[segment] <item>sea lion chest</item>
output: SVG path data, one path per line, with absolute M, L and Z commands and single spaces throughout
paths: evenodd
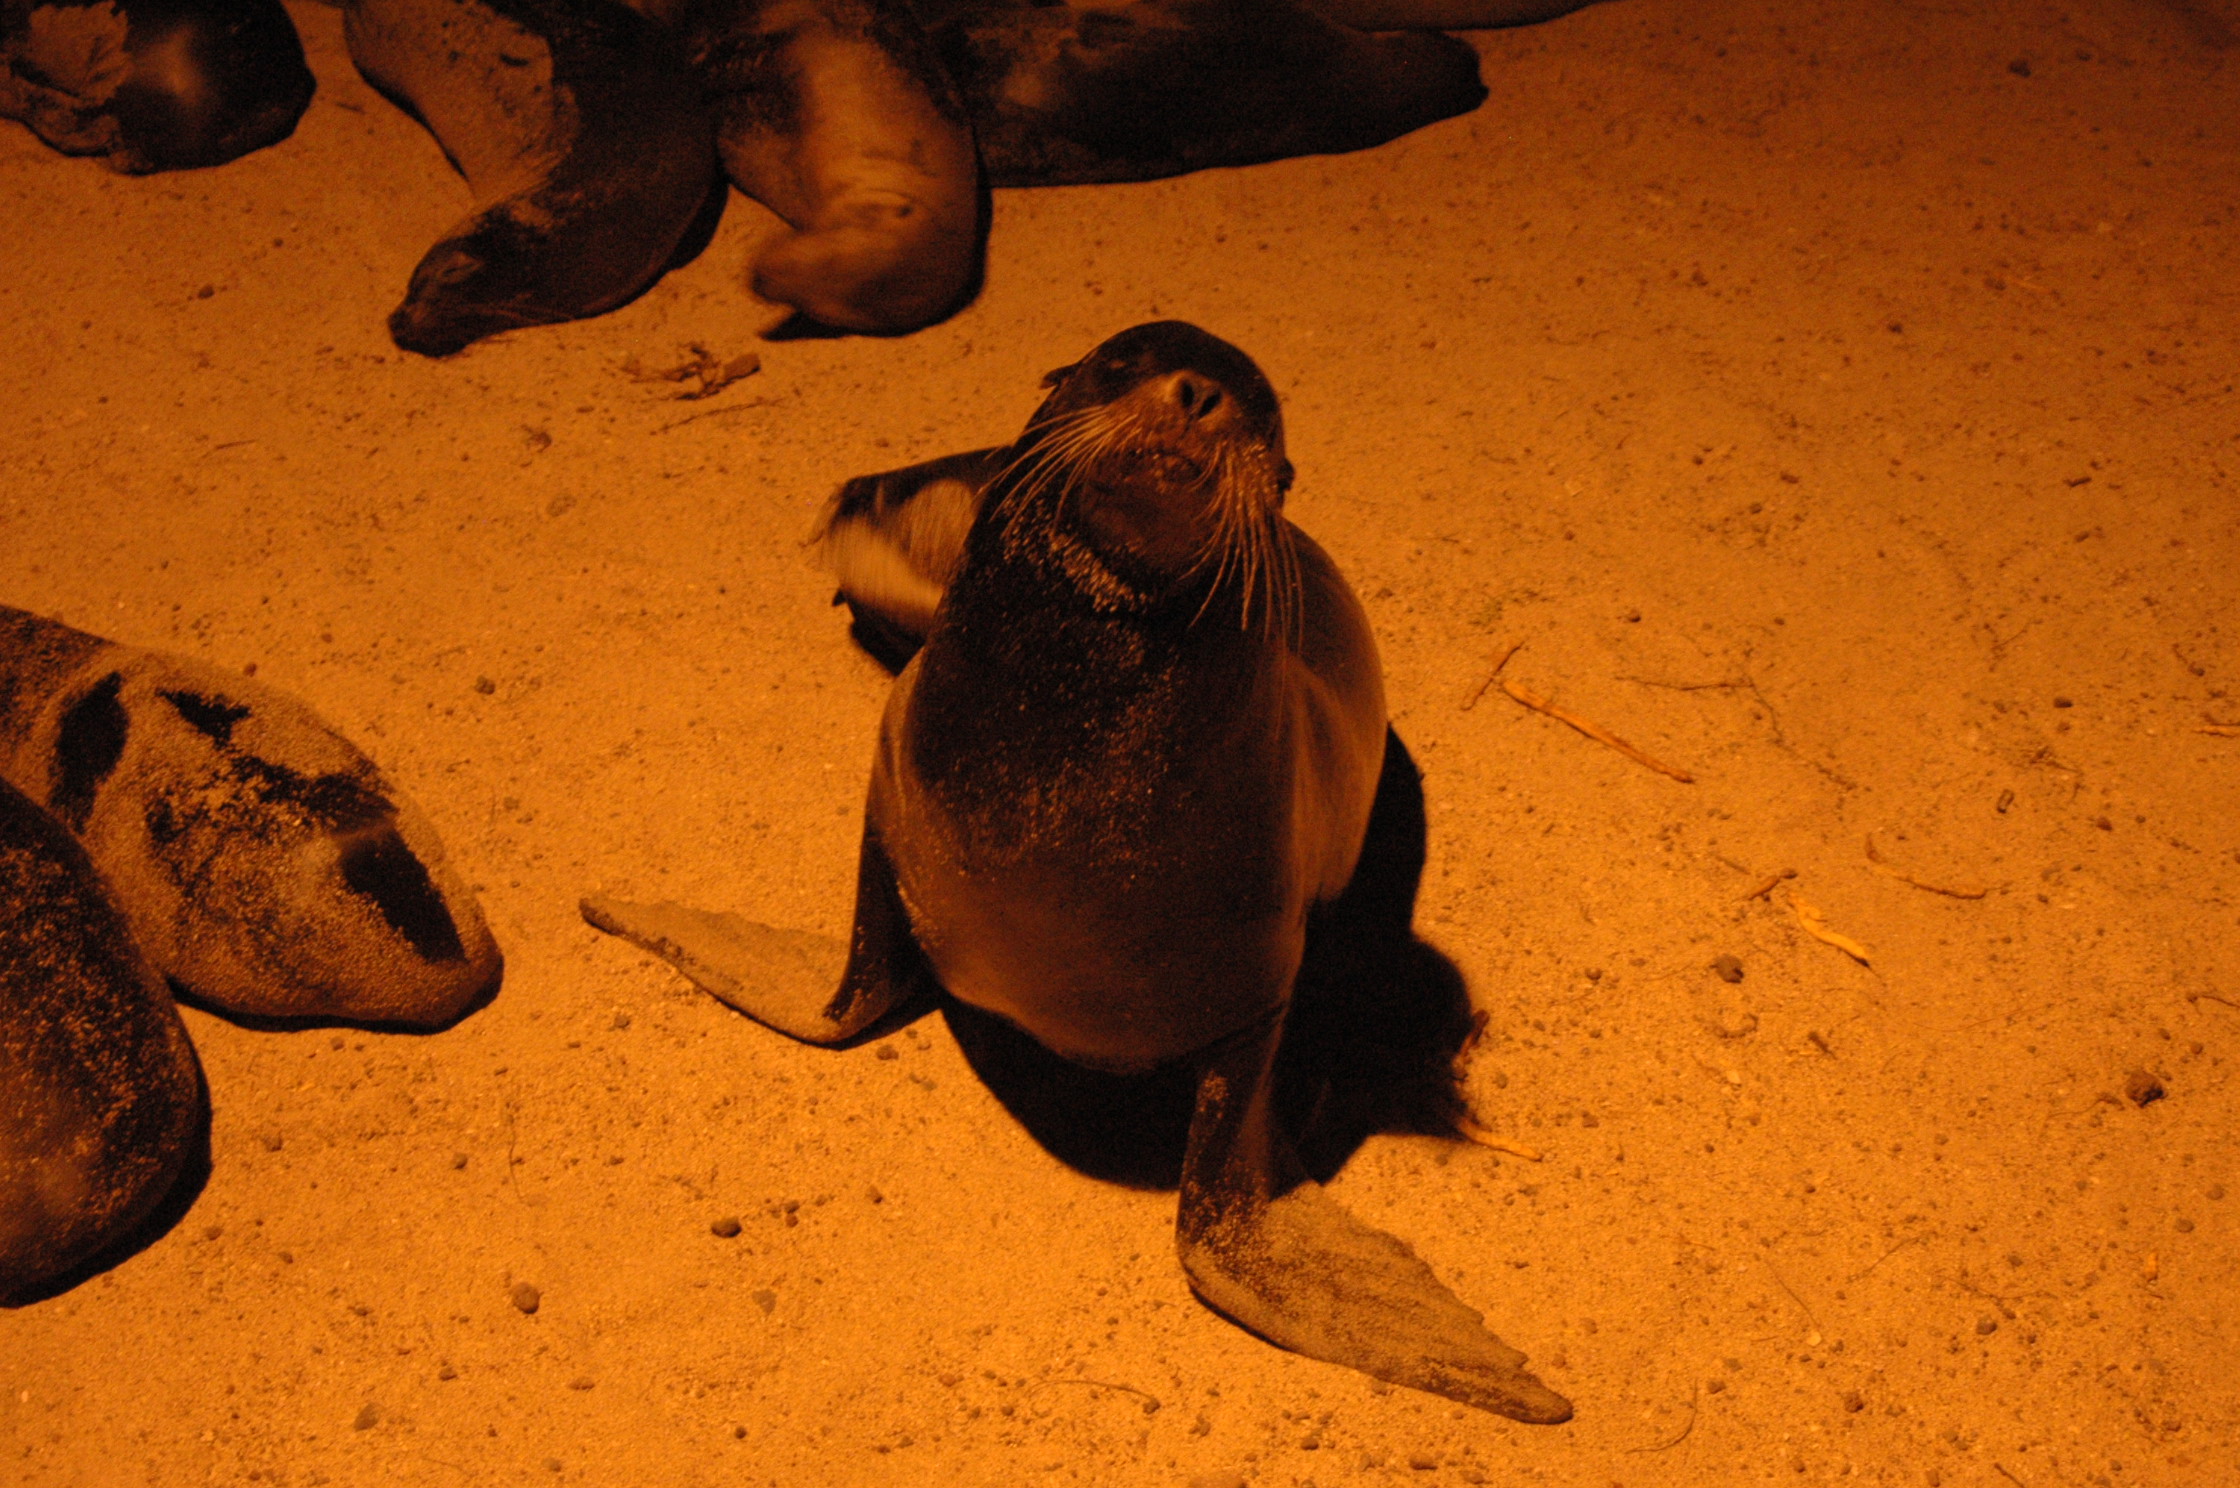
M 1324 642 L 1321 657 L 1266 629 L 1210 620 L 1160 629 L 1044 612 L 960 580 L 923 652 L 902 675 L 888 705 L 871 787 L 870 818 L 892 863 L 914 934 L 945 988 L 963 1001 L 1009 1019 L 1055 1052 L 1092 1067 L 1138 1068 L 1191 1053 L 1274 1014 L 1288 998 L 1311 905 L 1342 890 L 1356 860 L 1381 757 L 1384 720 L 1374 649 L 1357 605 L 1315 548 L 1316 610 L 1306 629 Z

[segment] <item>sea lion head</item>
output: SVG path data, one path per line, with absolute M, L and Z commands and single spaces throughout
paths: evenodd
M 1047 374 L 1048 397 L 1029 421 L 991 495 L 990 510 L 1007 552 L 1048 552 L 1099 608 L 1147 609 L 1190 599 L 1204 615 L 1219 595 L 1234 591 L 1243 618 L 1280 614 L 1290 564 L 1281 507 L 1292 479 L 1276 393 L 1245 353 L 1191 324 L 1166 321 L 1137 326 L 1108 339 L 1081 361 Z

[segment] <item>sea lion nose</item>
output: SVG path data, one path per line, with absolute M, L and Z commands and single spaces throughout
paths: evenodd
M 1179 370 L 1162 379 L 1154 389 L 1154 397 L 1178 410 L 1186 424 L 1212 424 L 1213 420 L 1226 418 L 1231 403 L 1220 384 L 1201 374 Z

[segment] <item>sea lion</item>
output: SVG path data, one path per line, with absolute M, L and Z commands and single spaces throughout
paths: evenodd
M 942 553 L 943 516 L 897 544 L 895 562 L 923 579 L 947 574 L 920 649 L 900 673 L 884 714 L 868 796 L 854 927 L 848 946 L 677 906 L 585 901 L 589 921 L 669 959 L 719 998 L 800 1039 L 833 1044 L 858 1033 L 931 978 L 960 1001 L 1008 1021 L 1058 1056 L 1096 1070 L 1135 1071 L 1190 1060 L 1200 1072 L 1180 1183 L 1176 1248 L 1193 1289 L 1214 1308 L 1283 1347 L 1528 1422 L 1561 1422 L 1571 1411 L 1404 1243 L 1357 1221 L 1306 1177 L 1274 1114 L 1271 1075 L 1312 912 L 1345 890 L 1361 853 L 1387 732 L 1380 666 L 1364 612 L 1326 553 L 1281 514 L 1291 475 L 1275 392 L 1245 354 L 1191 325 L 1164 321 L 1123 332 L 1046 380 L 1051 392 L 1013 446 L 902 474 L 886 496 L 983 481 L 960 555 Z M 882 508 L 877 480 L 842 493 L 834 535 Z M 856 584 L 861 607 L 875 610 L 877 584 Z M 887 620 L 908 634 L 914 612 L 898 606 Z M 891 530 L 908 500 L 885 500 Z
M 613 0 L 348 0 L 345 38 L 363 76 L 426 125 L 473 191 L 477 209 L 425 254 L 388 326 L 400 348 L 440 357 L 500 331 L 596 315 L 630 301 L 706 240 L 725 201 L 708 116 L 667 30 Z
M 830 327 L 882 335 L 917 329 L 955 311 L 977 287 L 986 219 L 971 123 L 948 76 L 902 0 L 632 0 L 675 26 L 714 116 L 718 149 L 730 181 L 780 217 L 787 227 L 760 247 L 751 273 L 754 292 Z
M 217 165 L 289 136 L 316 88 L 293 23 L 277 0 L 0 0 L 0 116 L 21 120 L 50 145 L 66 154 L 100 156 L 111 169 L 132 174 Z
M 473 897 L 449 872 L 436 832 L 365 756 L 293 697 L 201 661 L 122 646 L 21 611 L 0 607 L 0 777 L 54 815 L 81 843 L 151 963 L 193 996 L 238 1015 L 430 1026 L 449 1023 L 496 988 L 502 961 Z
M 200 1136 L 204 1105 L 198 1066 L 172 998 L 111 902 L 85 852 L 63 828 L 17 791 L 0 781 L 0 1306 L 31 1299 L 126 1235 L 173 1186 Z

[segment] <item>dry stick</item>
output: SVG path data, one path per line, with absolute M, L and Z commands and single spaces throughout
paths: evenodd
M 1866 855 L 1873 869 L 1882 875 L 1932 893 L 1964 900 L 1978 900 L 1987 896 L 1988 888 L 1960 889 L 1925 882 L 1888 865 L 1875 845 L 1871 833 L 1865 840 Z
M 1462 711 L 1470 711 L 1492 685 L 1502 670 L 1521 647 L 1523 643 L 1519 642 L 1511 645 L 1499 658 L 1483 682 L 1461 706 Z
M 1600 726 L 1557 706 L 1513 681 L 1503 679 L 1500 684 L 1506 693 L 1521 704 L 1556 719 L 1590 738 L 1622 753 L 1649 768 L 1682 783 L 1693 783 L 1692 775 L 1681 769 L 1662 763 Z
M 1772 890 L 1780 884 L 1797 876 L 1797 870 L 1789 868 L 1771 876 L 1758 886 L 1743 896 L 1739 902 L 1744 902 L 1769 896 Z
M 1838 949 L 1862 966 L 1871 966 L 1870 952 L 1864 944 L 1829 928 L 1821 911 L 1792 890 L 1786 895 L 1793 914 L 1802 928 L 1813 937 Z
M 2224 737 L 2240 737 L 2240 725 L 2216 724 L 2212 723 L 2196 727 L 2195 731 L 2202 734 Z
M 1690 1413 L 1686 1423 L 1671 1440 L 1660 1444 L 1623 1449 L 1630 1454 L 1659 1453 L 1675 1448 L 1690 1435 L 1697 1420 L 1700 1406 L 1700 1390 L 1691 1396 Z
M 2028 1488 L 2026 1483 L 1998 1462 L 1994 1461 L 1993 1465 L 1996 1470 L 2020 1488 Z
M 1789 1284 L 1768 1257 L 1759 1257 L 1766 1266 L 1769 1273 L 1781 1288 L 1804 1313 L 1816 1332 L 1821 1331 L 1821 1326 L 1813 1310 Z
M 1499 1137 L 1467 1114 L 1456 1120 L 1457 1129 L 1466 1140 L 1486 1149 L 1511 1155 L 1533 1162 L 1544 1161 L 1544 1154 L 1534 1148 Z

